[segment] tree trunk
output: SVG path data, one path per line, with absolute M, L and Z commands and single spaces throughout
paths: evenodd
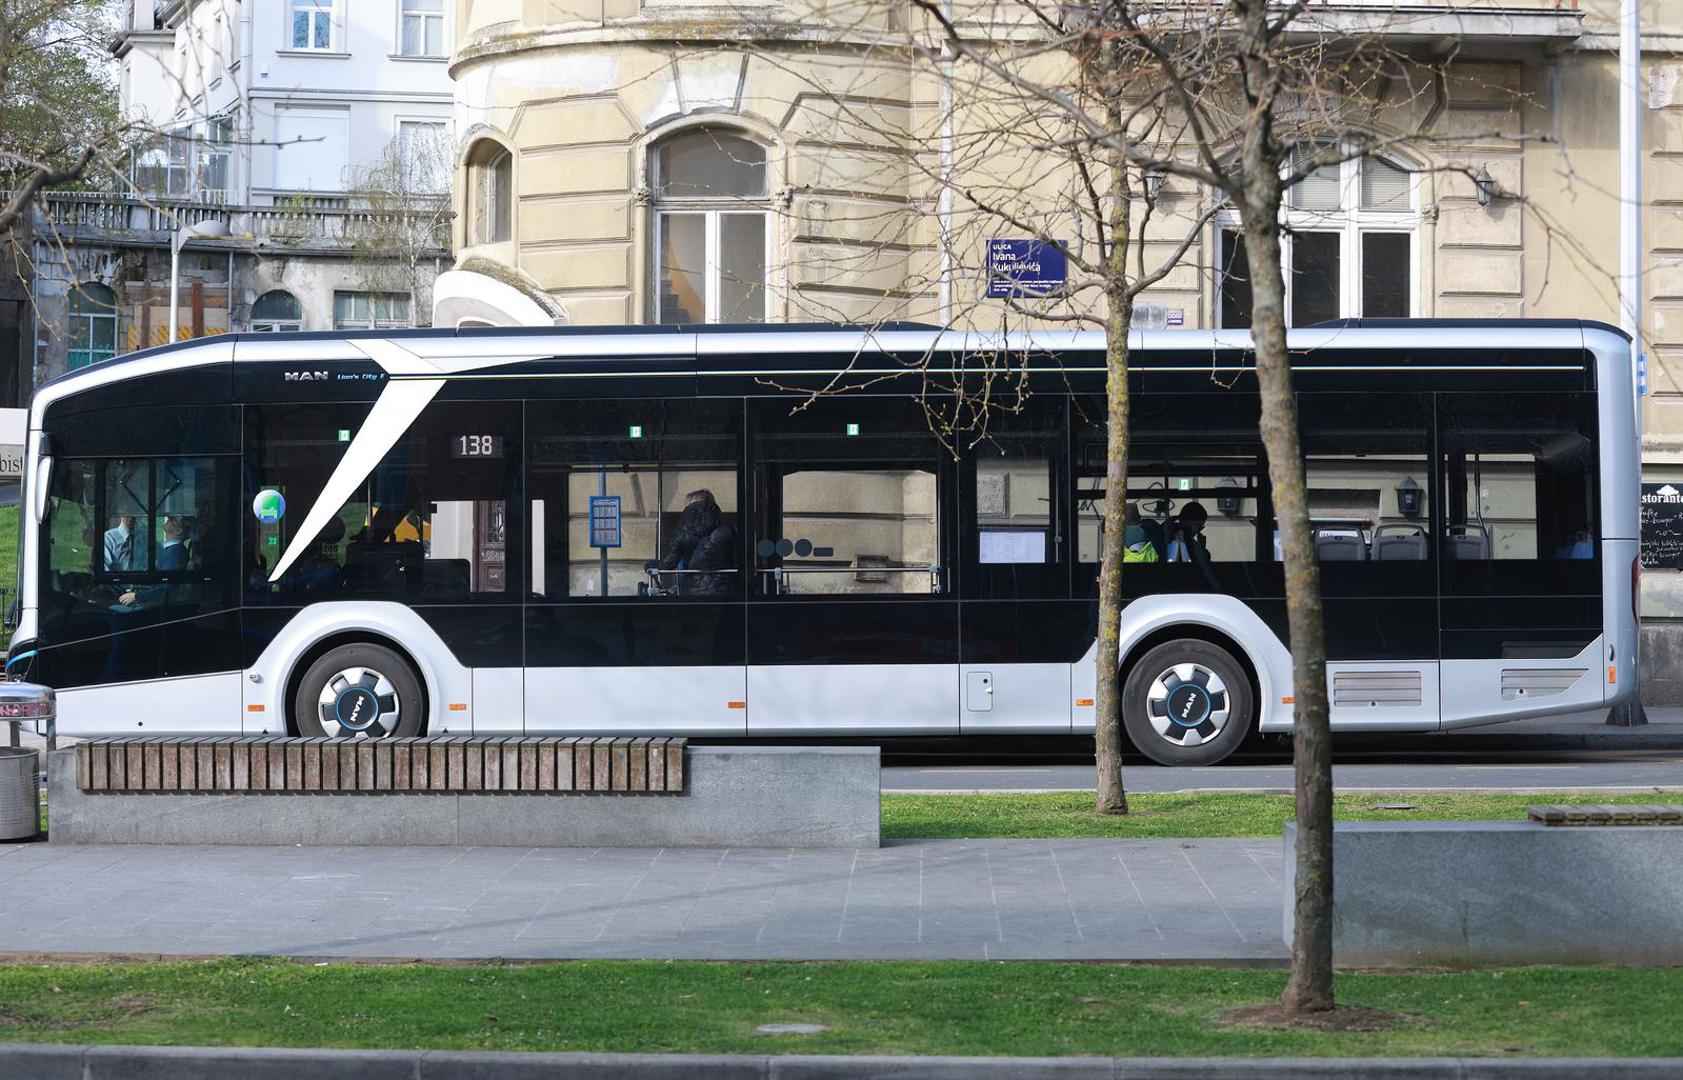
M 1325 671 L 1325 647 L 1317 560 L 1310 531 L 1305 478 L 1286 336 L 1284 291 L 1278 223 L 1280 188 L 1277 163 L 1264 161 L 1247 171 L 1242 221 L 1252 284 L 1252 332 L 1261 402 L 1261 425 L 1283 558 L 1295 701 L 1293 752 L 1297 834 L 1291 973 L 1282 1001 L 1296 1012 L 1324 1011 L 1333 1008 L 1332 924 L 1333 904 L 1331 745 Z
M 1122 749 L 1125 738 L 1121 720 L 1120 625 L 1128 465 L 1129 409 L 1128 373 L 1132 304 L 1127 275 L 1127 256 L 1131 242 L 1131 193 L 1125 157 L 1119 150 L 1106 155 L 1109 175 L 1108 247 L 1105 252 L 1106 336 L 1106 434 L 1105 506 L 1101 531 L 1095 706 L 1096 813 L 1127 814 L 1128 808 L 1122 773 Z M 1115 71 L 1118 50 L 1113 40 L 1100 47 L 1096 84 L 1106 90 L 1106 114 L 1112 130 L 1121 129 L 1121 104 L 1107 75 Z

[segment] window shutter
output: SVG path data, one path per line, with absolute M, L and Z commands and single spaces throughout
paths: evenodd
M 1361 162 L 1361 205 L 1363 209 L 1386 211 L 1407 211 L 1410 206 L 1410 189 L 1411 173 L 1378 158 L 1367 158 Z
M 1290 205 L 1295 209 L 1315 211 L 1336 211 L 1341 209 L 1340 173 L 1341 167 L 1337 163 L 1320 167 L 1290 189 Z

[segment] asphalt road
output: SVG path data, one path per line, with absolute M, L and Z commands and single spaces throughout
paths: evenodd
M 1644 791 L 1658 789 L 1683 792 L 1683 752 L 1574 754 L 1571 760 L 1527 761 L 1492 760 L 1487 757 L 1417 763 L 1351 763 L 1334 765 L 1334 786 L 1345 791 L 1397 791 L 1433 789 L 1525 791 L 1534 790 Z M 1051 791 L 1090 790 L 1095 786 L 1092 764 L 940 763 L 885 765 L 881 773 L 884 791 Z M 1290 765 L 1229 763 L 1214 767 L 1173 769 L 1152 765 L 1126 764 L 1123 782 L 1134 792 L 1174 792 L 1219 790 L 1290 791 L 1292 781 Z

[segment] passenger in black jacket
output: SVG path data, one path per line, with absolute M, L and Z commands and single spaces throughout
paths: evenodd
M 736 591 L 733 575 L 717 572 L 735 568 L 737 560 L 737 535 L 735 529 L 726 521 L 712 493 L 704 489 L 689 493 L 676 533 L 659 565 L 661 570 L 685 570 L 702 572 L 677 575 L 678 592 L 683 595 L 725 597 L 734 595 Z

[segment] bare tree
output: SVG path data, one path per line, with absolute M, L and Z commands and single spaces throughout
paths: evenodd
M 347 186 L 354 216 L 349 219 L 347 239 L 365 289 L 374 292 L 394 292 L 409 296 L 418 322 L 431 307 L 431 286 L 440 260 L 450 251 L 451 210 L 447 194 L 452 162 L 448 145 L 443 139 L 423 138 L 410 145 L 396 138 L 367 166 L 354 169 Z

